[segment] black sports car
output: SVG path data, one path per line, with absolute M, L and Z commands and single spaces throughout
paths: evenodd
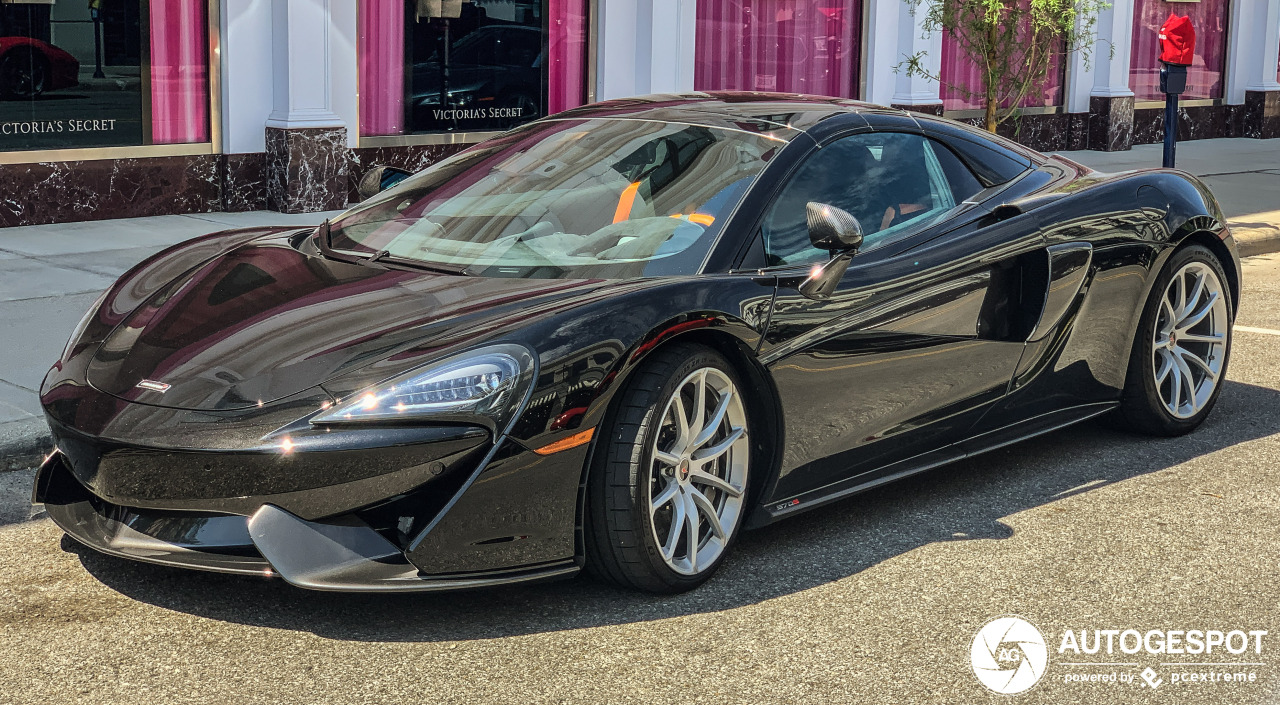
M 724 93 L 636 98 L 588 106 L 531 123 L 427 168 L 319 228 L 239 230 L 210 235 L 167 250 L 132 269 L 92 307 L 43 384 L 42 399 L 57 447 L 37 476 L 35 498 L 70 536 L 98 551 L 151 562 L 244 574 L 277 575 L 301 587 L 355 591 L 448 589 L 571 575 L 583 568 L 622 585 L 661 592 L 691 589 L 715 572 L 738 533 L 907 475 L 1106 413 L 1140 432 L 1171 435 L 1195 429 L 1214 405 L 1226 367 L 1240 278 L 1236 248 L 1210 191 L 1190 175 L 1160 169 L 1105 175 L 949 121 L 850 101 L 799 96 Z

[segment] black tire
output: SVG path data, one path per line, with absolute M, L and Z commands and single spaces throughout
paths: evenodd
M 48 69 L 47 62 L 43 56 L 36 56 L 31 49 L 17 48 L 0 57 L 0 94 L 7 99 L 18 100 L 34 98 L 44 92 L 47 83 Z
M 610 420 L 604 423 L 588 477 L 585 538 L 587 572 L 600 579 L 624 587 L 658 593 L 678 593 L 694 589 L 711 577 L 731 550 L 748 508 L 750 463 L 742 483 L 742 510 L 717 558 L 694 575 L 681 574 L 668 565 L 657 542 L 649 502 L 654 434 L 661 431 L 665 406 L 687 375 L 710 366 L 722 372 L 740 393 L 744 388 L 732 365 L 715 350 L 699 345 L 673 344 L 658 350 L 632 375 Z M 745 425 L 750 434 L 750 418 Z
M 1142 314 L 1133 345 L 1120 406 L 1112 416 L 1118 427 L 1150 435 L 1171 437 L 1186 434 L 1201 425 L 1215 405 L 1226 374 L 1230 355 L 1231 330 L 1235 312 L 1227 278 L 1221 263 L 1214 253 L 1200 245 L 1188 245 L 1176 250 L 1158 276 Z M 1225 341 L 1218 378 L 1203 407 L 1189 417 L 1179 418 L 1170 411 L 1161 395 L 1160 385 L 1156 380 L 1153 359 L 1156 354 L 1156 333 L 1163 299 L 1175 274 L 1192 263 L 1203 264 L 1213 271 L 1221 285 L 1226 312 Z

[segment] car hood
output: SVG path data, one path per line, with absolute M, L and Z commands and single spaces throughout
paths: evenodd
M 265 405 L 341 377 L 338 386 L 372 383 L 434 359 L 441 351 L 492 337 L 550 311 L 603 284 L 601 280 L 515 279 L 451 276 L 339 262 L 293 248 L 286 237 L 275 236 L 244 243 L 190 271 L 154 293 L 105 337 L 88 366 L 87 380 L 95 389 L 127 400 L 159 406 L 198 410 L 231 410 Z

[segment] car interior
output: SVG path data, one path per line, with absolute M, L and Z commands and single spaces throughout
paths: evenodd
M 854 135 L 835 140 L 811 156 L 784 189 L 765 218 L 762 231 L 769 266 L 805 263 L 823 260 L 830 254 L 810 245 L 805 209 L 810 201 L 838 207 L 858 219 L 865 237 L 859 251 L 872 250 L 902 234 L 931 223 L 981 188 L 980 184 L 948 149 L 922 136 L 907 133 L 875 132 Z

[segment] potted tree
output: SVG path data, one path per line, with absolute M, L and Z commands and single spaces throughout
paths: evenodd
M 1028 94 L 1042 88 L 1056 56 L 1063 58 L 1079 51 L 1087 62 L 1096 39 L 1096 25 L 1099 13 L 1111 6 L 1101 0 L 905 0 L 915 12 L 924 11 L 923 29 L 928 32 L 940 31 L 954 39 L 960 49 L 978 68 L 981 86 L 953 85 L 926 67 L 923 51 L 908 57 L 897 67 L 912 75 L 926 76 L 971 97 L 981 97 L 984 107 L 984 127 L 994 133 L 1000 124 L 1018 113 L 1020 104 Z

